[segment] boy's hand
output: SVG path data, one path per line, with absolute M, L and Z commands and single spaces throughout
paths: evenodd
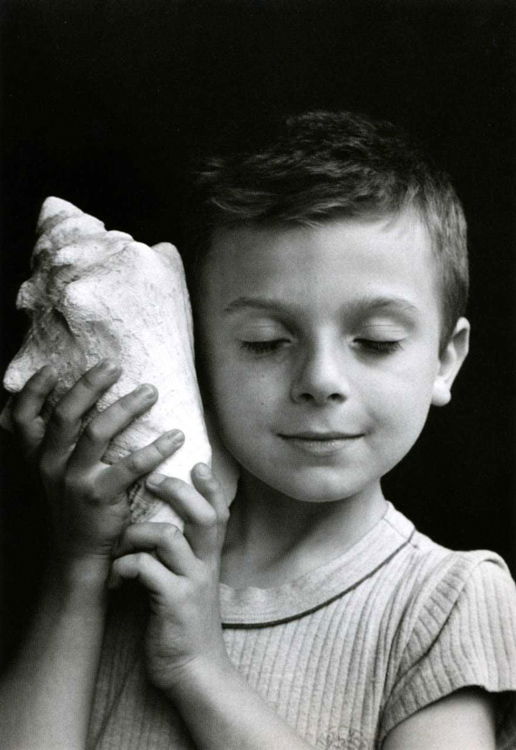
M 104 361 L 85 373 L 56 405 L 46 426 L 40 413 L 56 383 L 57 376 L 51 367 L 44 367 L 31 378 L 15 399 L 12 414 L 13 422 L 26 456 L 37 466 L 48 501 L 52 525 L 54 559 L 59 571 L 70 579 L 87 575 L 98 581 L 104 581 L 109 570 L 113 544 L 129 521 L 129 510 L 125 491 L 135 480 L 153 470 L 179 447 L 183 436 L 178 432 L 175 439 L 168 433 L 144 448 L 134 452 L 111 466 L 104 464 L 101 460 L 112 438 L 148 409 L 157 399 L 156 389 L 148 386 L 140 388 L 121 398 L 92 419 L 81 434 L 82 420 L 104 392 L 116 382 L 122 371 L 112 363 Z
M 149 488 L 159 497 L 170 504 L 185 523 L 183 533 L 175 525 L 162 523 L 140 523 L 127 527 L 121 537 L 116 552 L 118 557 L 112 565 L 111 585 L 116 586 L 124 579 L 138 579 L 150 593 L 151 616 L 146 637 L 147 668 L 151 682 L 171 696 L 178 696 L 182 686 L 215 670 L 225 669 L 229 663 L 222 636 L 218 591 L 221 549 L 223 544 L 228 516 L 227 505 L 220 486 L 205 464 L 197 464 L 191 474 L 195 488 L 178 479 L 152 475 L 160 483 L 148 482 Z

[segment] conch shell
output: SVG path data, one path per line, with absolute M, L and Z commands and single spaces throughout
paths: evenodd
M 192 318 L 182 263 L 176 248 L 168 243 L 161 243 L 151 248 L 121 231 L 106 231 L 103 223 L 64 200 L 50 196 L 44 201 L 37 224 L 38 239 L 32 257 L 33 275 L 19 288 L 17 307 L 26 310 L 31 318 L 31 326 L 20 350 L 7 368 L 3 386 L 10 392 L 18 392 L 33 373 L 45 364 L 52 364 L 58 373 L 59 379 L 45 416 L 49 416 L 52 407 L 85 371 L 105 357 L 118 361 L 123 369 L 120 379 L 98 402 L 98 410 L 102 410 L 141 383 L 149 382 L 157 387 L 160 396 L 155 406 L 114 438 L 102 460 L 108 464 L 151 442 L 164 432 L 178 427 L 185 433 L 185 444 L 159 467 L 159 472 L 191 482 L 190 471 L 196 462 L 213 462 L 213 469 L 224 485 L 228 499 L 233 499 L 236 483 L 236 471 L 211 430 L 209 438 L 194 366 Z M 128 492 L 132 518 L 136 521 L 150 518 L 179 521 L 171 509 L 148 492 L 142 482 L 136 482 Z M 8 402 L 0 418 L 0 425 L 10 427 L 10 406 Z

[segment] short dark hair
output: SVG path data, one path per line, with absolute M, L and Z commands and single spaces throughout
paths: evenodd
M 386 121 L 375 121 L 356 113 L 315 111 L 283 118 L 265 142 L 254 148 L 208 158 L 196 172 L 191 199 L 194 208 L 185 234 L 187 275 L 193 293 L 215 229 L 248 225 L 280 224 L 314 226 L 331 219 L 351 217 L 395 214 L 409 206 L 417 212 L 429 232 L 440 277 L 442 293 L 442 320 L 441 345 L 447 343 L 458 318 L 464 313 L 468 291 L 468 273 L 466 224 L 462 207 L 448 176 L 423 155 L 419 147 L 396 127 Z

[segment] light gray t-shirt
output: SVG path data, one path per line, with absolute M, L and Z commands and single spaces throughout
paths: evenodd
M 380 747 L 388 732 L 413 713 L 460 688 L 476 685 L 498 694 L 498 748 L 516 749 L 516 699 L 516 672 L 516 588 L 503 560 L 491 551 L 452 552 L 417 532 L 409 521 L 389 503 L 385 515 L 363 538 L 341 556 L 287 584 L 271 589 L 248 588 L 235 590 L 221 584 L 221 608 L 225 642 L 230 659 L 252 687 L 313 747 L 328 750 L 370 750 Z M 92 717 L 89 747 L 96 750 L 186 750 L 194 747 L 173 705 L 146 681 L 142 656 L 145 615 L 142 596 L 116 595 L 107 626 Z

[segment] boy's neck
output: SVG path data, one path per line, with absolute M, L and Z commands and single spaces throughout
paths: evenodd
M 244 471 L 241 477 L 238 493 L 232 506 L 226 541 L 223 553 L 221 577 L 222 582 L 234 588 L 253 586 L 264 588 L 276 587 L 293 580 L 341 555 L 367 533 L 385 513 L 386 505 L 379 482 L 358 496 L 328 503 L 312 503 L 295 500 L 266 486 Z

